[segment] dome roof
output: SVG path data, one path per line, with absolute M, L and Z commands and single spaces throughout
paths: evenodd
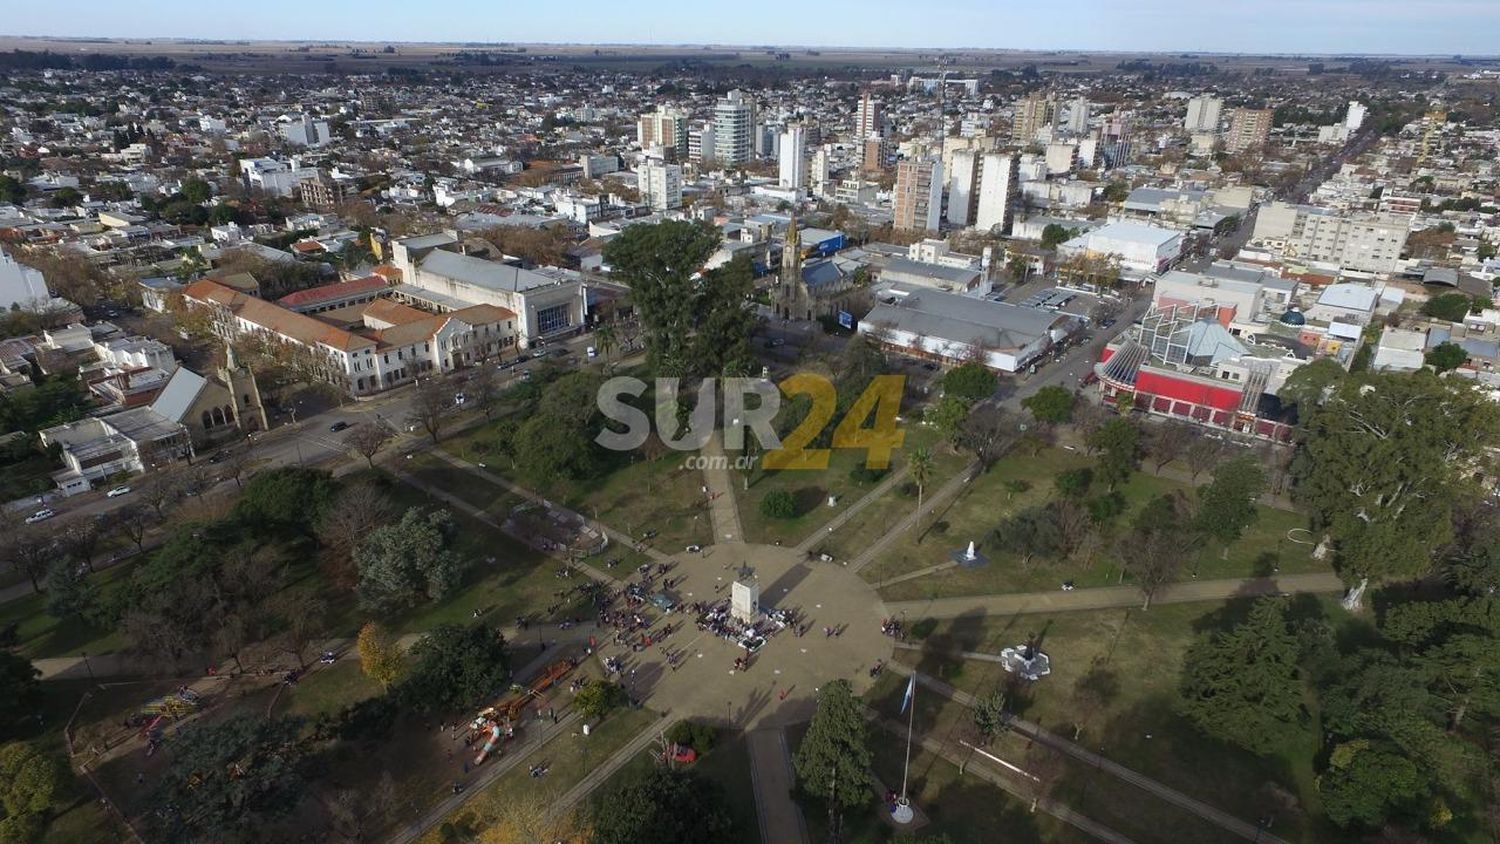
M 1302 313 L 1294 309 L 1290 309 L 1280 316 L 1279 321 L 1284 324 L 1294 326 L 1300 326 L 1306 324 L 1306 318 Z

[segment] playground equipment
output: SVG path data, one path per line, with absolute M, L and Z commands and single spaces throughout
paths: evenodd
M 512 694 L 494 706 L 483 709 L 471 723 L 468 744 L 484 741 L 474 760 L 475 765 L 481 764 L 492 754 L 499 755 L 501 744 L 514 737 L 514 724 L 520 720 L 528 705 L 548 689 L 555 685 L 577 667 L 577 660 L 569 658 L 556 661 L 550 665 L 526 688 Z

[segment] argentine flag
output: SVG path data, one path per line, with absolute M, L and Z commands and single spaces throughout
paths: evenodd
M 906 710 L 913 700 L 916 679 L 914 673 L 910 678 L 904 694 L 900 713 L 904 714 Z

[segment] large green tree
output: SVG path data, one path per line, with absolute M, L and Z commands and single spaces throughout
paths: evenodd
M 407 655 L 408 672 L 400 685 L 400 697 L 411 708 L 421 710 L 466 709 L 492 699 L 506 688 L 509 677 L 509 656 L 504 637 L 497 631 L 483 624 L 471 625 L 444 624 L 435 628 L 413 645 Z
M 358 589 L 361 604 L 369 608 L 387 610 L 410 606 L 423 598 L 436 599 L 448 593 L 460 580 L 463 570 L 463 559 L 452 547 L 454 528 L 451 514 L 445 510 L 426 511 L 415 507 L 407 510 L 398 522 L 380 527 L 371 532 L 356 552 L 355 559 L 359 574 Z
M 1333 749 L 1330 768 L 1320 776 L 1317 783 L 1325 812 L 1330 820 L 1342 827 L 1354 826 L 1379 827 L 1393 814 L 1402 809 L 1418 806 L 1430 791 L 1430 783 L 1414 761 L 1388 745 L 1358 739 Z
M 1097 468 L 1099 477 L 1109 485 L 1110 489 L 1123 482 L 1134 472 L 1140 457 L 1141 449 L 1139 429 L 1128 418 L 1116 417 L 1109 420 L 1087 436 L 1087 444 L 1098 452 Z
M 827 809 L 829 828 L 835 841 L 841 840 L 841 818 L 844 810 L 866 804 L 870 798 L 869 773 L 871 758 L 861 706 L 846 680 L 838 680 L 822 685 L 815 714 L 794 759 L 798 785 L 803 794 L 823 802 Z
M 256 715 L 239 715 L 214 724 L 199 723 L 186 726 L 173 739 L 169 765 L 155 792 L 156 818 L 165 836 L 178 840 L 192 840 L 250 834 L 267 819 L 283 816 L 293 811 L 304 794 L 306 751 L 301 735 L 302 723 L 295 719 L 267 718 Z
M 1500 438 L 1500 411 L 1469 384 L 1437 378 L 1429 372 L 1407 374 L 1377 374 L 1346 380 L 1333 395 L 1302 421 L 1299 452 L 1294 463 L 1295 497 L 1309 510 L 1317 526 L 1328 531 L 1334 541 L 1336 566 L 1346 579 L 1400 580 L 1424 574 L 1452 537 L 1454 508 L 1478 495 L 1471 478 L 1486 464 L 1489 446 Z
M 23 720 L 34 716 L 40 690 L 38 679 L 40 673 L 27 658 L 7 650 L 0 650 L 0 740 L 20 734 Z
M 693 372 L 694 331 L 707 314 L 701 309 L 708 294 L 702 269 L 721 241 L 720 230 L 705 222 L 666 221 L 656 224 L 630 226 L 606 245 L 604 257 L 611 269 L 612 277 L 630 286 L 632 301 L 641 318 L 649 359 L 653 369 L 660 375 L 685 375 Z
M 1071 421 L 1076 401 L 1076 394 L 1063 387 L 1054 385 L 1041 388 L 1020 403 L 1040 422 L 1059 424 Z
M 1239 539 L 1244 529 L 1254 522 L 1257 516 L 1256 503 L 1265 486 L 1265 473 L 1253 457 L 1241 456 L 1220 464 L 1214 470 L 1211 482 L 1198 491 L 1197 525 L 1200 530 L 1227 545 Z
M 1301 715 L 1302 685 L 1298 668 L 1300 646 L 1287 621 L 1287 602 L 1277 597 L 1257 599 L 1245 620 L 1227 630 L 1201 635 L 1189 648 L 1184 660 L 1179 688 L 1178 709 L 1203 732 L 1259 754 L 1268 754 L 1284 743 L 1288 733 L 1295 729 Z
M 690 771 L 657 767 L 650 770 L 646 775 L 630 779 L 602 799 L 594 815 L 593 844 L 634 844 L 647 841 L 663 844 L 694 844 L 732 839 L 734 830 L 723 791 L 715 782 Z
M 0 820 L 0 841 L 8 843 L 41 840 L 41 830 L 67 784 L 67 768 L 61 759 L 30 744 L 16 742 L 0 746 L 0 806 L 5 814 Z
M 979 363 L 965 363 L 947 372 L 942 379 L 942 387 L 945 395 L 953 395 L 971 402 L 978 402 L 991 396 L 996 389 L 997 379 L 993 371 Z

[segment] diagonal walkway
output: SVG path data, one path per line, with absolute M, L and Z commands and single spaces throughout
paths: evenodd
M 654 740 L 678 719 L 669 713 L 644 729 L 607 759 L 598 765 L 576 784 L 552 803 L 549 811 L 553 817 L 572 810 L 585 800 L 615 773 L 639 754 L 647 749 Z
M 727 457 L 723 449 L 720 432 L 715 432 L 703 449 L 704 463 L 704 484 L 708 498 L 709 512 L 712 525 L 714 543 L 745 541 Z
M 1012 716 L 1007 722 L 1010 728 L 1041 743 L 1120 779 L 1229 832 L 1250 840 L 1270 844 L 1289 844 L 1284 840 L 1259 827 L 1188 796 L 1168 786 L 1047 731 L 1038 725 Z M 976 697 L 926 675 L 917 672 L 918 683 L 971 709 L 976 703 Z M 888 667 L 906 676 L 915 672 L 908 666 L 893 662 Z
M 780 726 L 749 731 L 746 736 L 753 785 L 762 840 L 763 844 L 806 844 L 809 840 L 804 818 L 800 808 L 791 797 L 794 781 L 793 769 L 784 731 Z
M 953 618 L 969 615 L 1003 615 L 1135 607 L 1142 604 L 1141 592 L 1134 585 L 1044 592 L 970 596 L 919 600 L 886 602 L 887 611 L 895 616 L 905 612 L 911 617 Z M 1345 589 L 1343 582 L 1332 571 L 1259 578 L 1202 580 L 1192 580 L 1174 584 L 1154 597 L 1152 604 L 1184 603 L 1287 593 L 1342 593 Z
M 867 507 L 904 481 L 908 472 L 908 465 L 902 467 L 889 473 L 887 477 L 860 499 L 815 530 L 796 546 L 797 550 L 808 553 L 826 536 L 836 531 Z

